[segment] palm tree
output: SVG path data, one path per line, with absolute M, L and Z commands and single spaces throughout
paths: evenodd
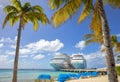
M 100 45 L 103 45 L 104 44 L 102 35 L 97 36 L 93 33 L 94 34 L 87 34 L 84 36 L 85 42 L 86 40 L 85 44 L 87 45 L 91 43 L 100 43 Z M 111 35 L 110 39 L 111 37 L 112 47 L 113 49 L 114 47 L 114 51 L 117 53 L 119 53 L 120 51 L 120 42 L 118 40 L 116 35 Z M 104 48 L 100 51 L 105 52 L 105 48 Z
M 43 8 L 42 7 L 37 5 L 33 6 L 31 6 L 29 2 L 28 2 L 23 5 L 21 5 L 21 2 L 17 0 L 12 0 L 12 5 L 7 5 L 4 9 L 5 13 L 7 14 L 4 20 L 3 25 L 3 29 L 8 21 L 10 22 L 10 26 L 12 26 L 17 22 L 19 21 L 18 34 L 17 38 L 16 49 L 14 63 L 14 69 L 12 82 L 17 82 L 17 72 L 18 66 L 19 50 L 20 44 L 21 32 L 24 28 L 25 24 L 29 23 L 27 22 L 32 22 L 34 26 L 34 29 L 36 32 L 39 26 L 39 22 L 38 22 L 39 20 L 42 24 L 46 25 L 44 24 L 49 23 L 49 21 L 47 17 L 43 11 Z
M 56 27 L 63 23 L 70 18 L 73 14 L 77 12 L 81 6 L 82 3 L 84 3 L 83 11 L 82 12 L 79 18 L 78 19 L 79 24 L 82 21 L 92 13 L 92 11 L 94 11 L 93 16 L 92 14 L 94 20 L 91 20 L 95 22 L 91 23 L 91 29 L 95 32 L 99 34 L 100 32 L 101 30 L 101 32 L 103 35 L 103 39 L 104 45 L 106 49 L 106 59 L 108 71 L 108 76 L 109 82 L 118 82 L 117 74 L 115 68 L 115 64 L 112 48 L 110 37 L 109 27 L 108 24 L 106 16 L 104 9 L 103 2 L 103 0 L 97 0 L 96 1 L 95 10 L 93 6 L 93 1 L 91 0 L 49 0 L 49 4 L 50 6 L 53 10 L 56 9 L 60 7 L 60 9 L 58 9 L 52 17 L 53 22 L 55 27 Z M 116 8 L 120 8 L 120 0 L 104 0 L 105 1 L 109 4 Z M 98 31 L 97 32 L 97 28 L 100 29 L 100 28 L 102 29 Z M 92 27 L 93 25 L 93 29 Z

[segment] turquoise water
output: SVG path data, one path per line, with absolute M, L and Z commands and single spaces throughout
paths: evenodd
M 59 75 L 57 74 L 64 73 L 70 73 L 68 72 L 63 72 L 51 70 L 40 70 L 36 69 L 38 70 L 33 69 L 35 70 L 29 69 L 20 69 L 22 70 L 18 70 L 18 82 L 34 82 L 35 78 L 36 80 L 37 78 L 40 74 L 49 74 L 53 77 L 57 77 Z M 0 69 L 0 82 L 11 82 L 12 80 L 12 76 L 13 70 L 7 69 Z

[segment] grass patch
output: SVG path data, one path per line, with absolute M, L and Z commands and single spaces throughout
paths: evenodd
M 116 66 L 116 70 L 118 75 L 120 76 L 120 66 Z

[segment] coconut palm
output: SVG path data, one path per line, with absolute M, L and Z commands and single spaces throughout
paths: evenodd
M 39 26 L 39 20 L 42 24 L 46 25 L 44 24 L 49 23 L 49 21 L 46 15 L 43 11 L 43 8 L 42 7 L 37 5 L 33 6 L 31 6 L 29 2 L 28 2 L 23 5 L 22 5 L 20 1 L 16 0 L 12 0 L 12 5 L 7 5 L 4 9 L 4 10 L 6 14 L 6 16 L 3 23 L 3 29 L 8 21 L 9 21 L 10 25 L 11 26 L 12 26 L 17 22 L 19 21 L 18 34 L 17 38 L 16 49 L 14 63 L 14 69 L 12 82 L 17 82 L 17 72 L 18 66 L 19 50 L 20 44 L 21 32 L 24 28 L 25 24 L 29 23 L 27 22 L 32 22 L 34 27 L 34 29 L 36 32 Z
M 92 0 L 49 0 L 49 4 L 50 6 L 53 10 L 59 8 L 52 17 L 53 23 L 55 27 L 56 27 L 63 23 L 70 18 L 73 14 L 77 12 L 81 6 L 82 2 L 84 5 L 83 10 L 79 18 L 78 19 L 79 24 L 82 21 L 92 13 L 92 11 L 94 11 L 92 15 L 93 16 L 91 25 L 91 29 L 95 32 L 94 33 L 96 32 L 96 36 L 97 34 L 99 35 L 100 31 L 103 35 L 103 37 L 104 45 L 106 49 L 106 59 L 108 71 L 108 76 L 109 82 L 118 82 L 117 74 L 116 73 L 115 68 L 115 64 L 112 48 L 110 37 L 109 25 L 108 24 L 106 16 L 104 9 L 103 2 L 103 0 L 97 0 L 96 0 L 96 4 L 94 9 L 93 7 L 93 3 Z M 120 8 L 120 0 L 104 0 L 107 3 L 116 8 Z M 98 31 L 96 30 L 99 29 Z M 101 27 L 101 31 L 100 29 Z

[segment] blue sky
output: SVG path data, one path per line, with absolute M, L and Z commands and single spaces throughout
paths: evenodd
M 79 16 L 80 12 L 78 12 L 69 20 L 63 24 L 59 27 L 58 28 L 54 28 L 53 24 L 48 24 L 45 26 L 43 26 L 40 22 L 40 24 L 39 28 L 37 32 L 34 32 L 33 27 L 34 26 L 30 23 L 27 24 L 22 32 L 21 43 L 20 51 L 19 64 L 19 68 L 34 68 L 43 69 L 52 68 L 49 63 L 50 59 L 53 58 L 56 53 L 66 53 L 71 56 L 72 54 L 76 54 L 79 53 L 83 55 L 87 61 L 87 63 L 89 68 L 93 67 L 93 68 L 97 67 L 101 67 L 105 66 L 105 62 L 104 53 L 103 53 L 100 51 L 101 47 L 99 44 L 96 44 L 94 43 L 87 46 L 84 45 L 85 41 L 84 42 L 83 36 L 86 34 L 91 33 L 91 31 L 89 27 L 90 23 L 91 17 L 88 17 L 85 21 L 80 24 L 77 23 L 77 20 Z M 10 28 L 9 23 L 6 25 L 5 29 L 2 29 L 2 24 L 5 17 L 5 13 L 3 11 L 4 6 L 10 4 L 9 0 L 0 0 L 0 45 L 0 68 L 13 68 L 13 63 L 14 57 L 15 47 L 17 32 L 18 23 L 13 26 L 15 27 L 11 27 Z M 119 24 L 120 16 L 120 11 L 117 9 L 113 9 L 113 8 L 106 5 L 105 8 L 111 32 L 111 34 L 116 34 L 118 37 L 119 42 L 120 40 L 120 22 Z M 54 12 L 54 11 L 51 10 L 48 5 L 47 0 L 25 0 L 21 0 L 23 3 L 28 1 L 31 2 L 32 5 L 41 5 L 44 9 L 44 10 L 48 17 L 50 19 Z

